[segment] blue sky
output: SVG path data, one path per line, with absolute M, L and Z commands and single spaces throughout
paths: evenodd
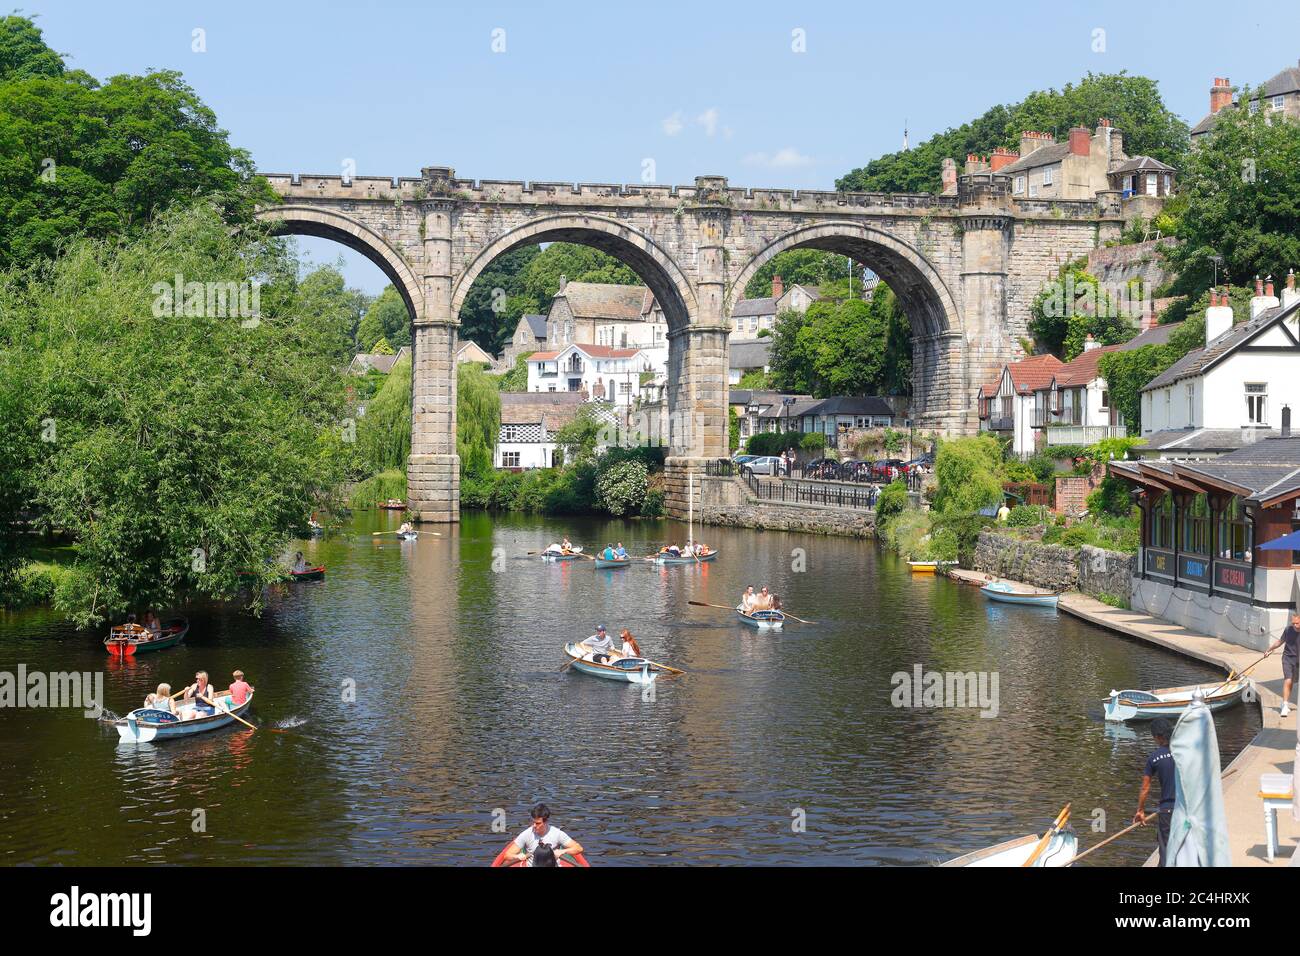
M 20 12 L 35 14 L 49 44 L 96 77 L 157 68 L 179 69 L 264 172 L 339 172 L 350 158 L 358 175 L 417 175 L 422 165 L 451 165 L 465 178 L 636 183 L 648 158 L 660 183 L 691 183 L 697 174 L 724 174 L 735 184 L 830 189 L 837 176 L 901 145 L 905 122 L 913 143 L 1036 89 L 1061 86 L 1089 72 L 1127 71 L 1157 78 L 1166 102 L 1191 124 L 1205 115 L 1213 76 L 1257 84 L 1298 59 L 1293 20 L 1274 2 L 1087 2 L 1062 10 L 1027 4 L 812 2 L 683 3 L 477 2 L 188 2 L 184 0 L 26 0 Z M 322 239 L 301 242 L 317 262 L 343 257 L 349 282 L 373 292 L 385 283 L 376 267 Z M 205 52 L 195 52 L 195 30 L 202 30 Z

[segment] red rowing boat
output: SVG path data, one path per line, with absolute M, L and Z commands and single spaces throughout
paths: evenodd
M 557 857 L 557 866 L 562 867 L 589 867 L 590 865 L 582 853 L 574 854 L 563 853 Z M 522 859 L 508 864 L 505 860 L 507 852 L 515 845 L 511 839 L 492 862 L 491 867 L 522 867 L 527 865 L 527 859 Z

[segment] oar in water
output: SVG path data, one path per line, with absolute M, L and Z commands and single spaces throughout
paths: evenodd
M 1052 838 L 1065 824 L 1069 819 L 1071 804 L 1067 803 L 1052 825 L 1040 839 L 1033 852 L 1027 860 L 1023 863 L 1021 867 L 1031 867 L 1041 855 L 1049 844 Z
M 715 608 L 733 611 L 738 610 L 733 606 L 727 606 L 691 600 L 688 600 L 688 604 L 696 606 Z M 817 624 L 817 622 L 809 621 L 797 617 L 782 609 L 781 612 L 786 618 L 800 623 L 811 624 Z
M 1072 866 L 1080 860 L 1118 838 L 1155 818 L 1158 814 L 1153 813 L 1146 814 L 1141 822 L 1135 822 L 1074 857 L 1066 866 Z
M 404 533 L 399 531 L 378 531 L 376 532 L 372 532 L 372 536 L 386 535 Z M 436 536 L 441 536 L 441 533 L 429 531 L 421 531 L 416 529 L 412 529 L 415 533 Z

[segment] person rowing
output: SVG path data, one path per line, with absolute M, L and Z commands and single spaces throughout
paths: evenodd
M 763 586 L 760 591 L 755 597 L 751 610 L 756 611 L 773 609 L 773 599 L 769 591 L 767 586 Z
M 597 626 L 596 633 L 582 642 L 579 646 L 591 654 L 592 663 L 607 663 L 620 658 L 613 650 L 613 639 L 607 634 L 606 627 L 602 624 Z
M 292 566 L 292 571 L 295 573 L 301 573 L 307 571 L 307 566 L 305 558 L 302 552 L 298 551 L 295 555 Z
M 565 854 L 577 855 L 583 853 L 582 845 L 560 829 L 549 825 L 550 809 L 543 803 L 539 803 L 530 810 L 530 826 L 516 837 L 505 853 L 504 864 L 509 865 L 522 859 L 532 866 L 534 854 L 543 843 L 553 850 L 561 850 Z
M 608 544 L 600 556 L 606 560 L 617 560 L 617 555 L 612 545 Z
M 195 676 L 195 683 L 186 688 L 183 693 L 184 700 L 193 702 L 193 718 L 198 718 L 215 714 L 216 710 L 213 700 L 213 690 L 206 671 L 198 671 Z
M 624 560 L 628 559 L 628 553 L 625 549 L 623 543 L 619 541 L 614 553 L 616 560 Z
M 409 521 L 404 521 L 399 527 L 397 533 L 400 534 L 407 534 L 412 532 L 415 530 L 413 524 Z

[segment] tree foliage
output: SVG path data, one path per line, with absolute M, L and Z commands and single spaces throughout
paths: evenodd
M 396 361 L 380 388 L 366 406 L 366 412 L 356 425 L 357 449 L 361 464 L 367 475 L 390 469 L 405 469 L 411 451 L 412 413 L 412 367 L 409 354 Z
M 479 364 L 471 363 L 458 363 L 457 371 L 457 452 L 460 457 L 460 470 L 462 475 L 478 476 L 491 472 L 493 465 L 493 450 L 496 446 L 501 420 L 501 402 L 499 392 L 491 376 L 487 375 Z
M 936 512 L 954 515 L 974 515 L 981 509 L 997 503 L 1002 497 L 1001 471 L 1002 451 L 997 441 L 986 435 L 940 440 L 936 454 L 935 471 L 938 489 L 932 503 Z

